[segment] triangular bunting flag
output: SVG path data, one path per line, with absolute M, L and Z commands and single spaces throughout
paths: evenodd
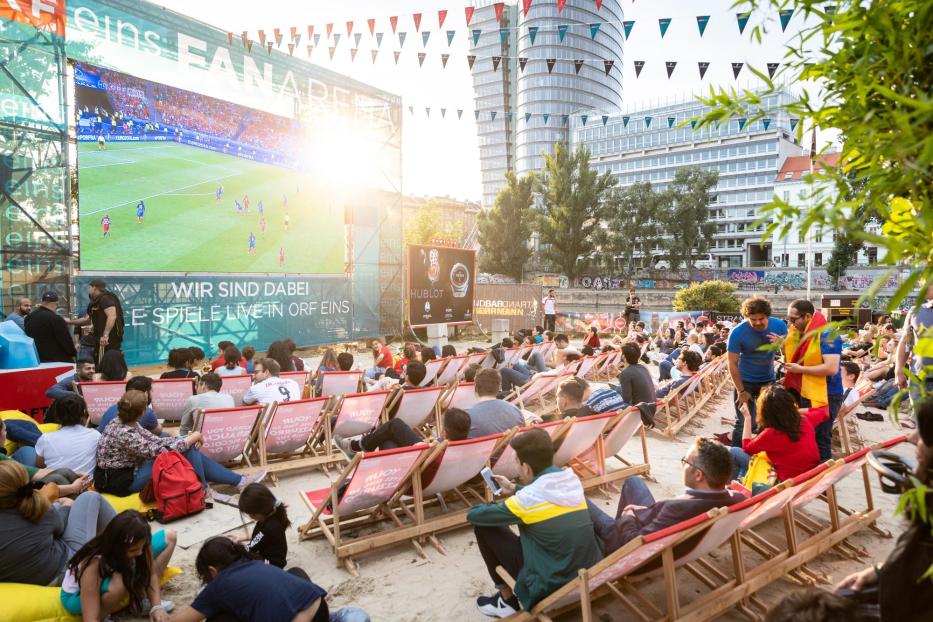
M 738 118 L 739 131 L 742 131 L 747 123 L 747 118 Z
M 446 54 L 441 54 L 442 66 L 442 68 L 446 68 L 449 58 L 450 55 L 445 53 Z
M 602 24 L 603 23 L 596 22 L 598 23 L 593 23 L 589 24 L 590 28 L 591 35 L 591 39 L 595 39 L 595 37 L 599 30 Z
M 228 45 L 232 45 L 233 37 L 233 33 L 228 31 L 227 35 L 228 39 Z
M 472 32 L 473 45 L 475 46 L 478 45 L 478 42 L 482 33 L 481 29 L 473 29 Z
M 438 10 L 438 28 L 441 29 L 445 21 L 448 12 L 446 9 Z
M 378 49 L 374 49 L 370 51 L 373 65 L 376 61 L 378 54 Z
M 559 24 L 558 28 L 559 39 L 562 43 L 568 30 L 569 26 L 568 24 Z
M 354 23 L 352 20 L 346 22 L 347 36 L 351 36 L 353 32 L 353 29 Z
M 268 52 L 270 55 L 273 47 L 273 43 L 272 41 L 268 41 L 266 45 Z
M 550 114 L 546 113 L 545 112 L 542 116 L 543 121 L 545 125 L 547 125 L 549 120 Z
M 442 119 L 446 118 L 446 108 L 441 108 L 440 111 L 442 118 Z
M 769 76 L 769 78 L 773 78 L 775 73 L 779 67 L 781 63 L 767 63 L 767 68 Z
M 763 118 L 761 122 L 764 129 L 768 130 L 771 123 L 771 119 L 769 118 Z
M 490 120 L 493 121 L 495 120 L 497 113 L 497 111 L 491 111 L 490 114 Z
M 588 118 L 588 115 L 584 114 L 580 116 L 582 123 L 585 126 L 587 122 Z
M 708 68 L 710 64 L 709 62 L 698 62 L 699 75 L 701 80 L 703 79 Z
M 377 48 L 381 48 L 381 43 L 383 39 L 384 33 L 380 32 L 379 33 L 375 33 L 375 39 L 377 44 Z
M 307 32 L 309 39 L 314 36 L 314 30 L 315 26 L 313 25 L 308 25 L 307 28 Z
M 375 22 L 376 22 L 375 18 L 369 18 L 368 20 L 367 18 L 367 23 L 371 36 L 375 35 L 374 34 Z
M 474 112 L 475 119 L 478 121 L 480 115 L 480 111 L 476 110 Z
M 695 130 L 697 122 L 697 120 L 695 119 L 691 119 L 690 123 L 691 127 L 691 129 Z
M 513 118 L 513 111 L 512 113 L 511 111 L 506 113 L 507 120 L 511 123 L 511 122 Z
M 785 31 L 788 24 L 792 17 L 794 10 L 792 9 L 785 9 L 779 11 L 779 16 L 782 28 L 782 32 Z
M 518 60 L 520 71 L 524 71 L 525 67 L 527 63 L 528 59 L 527 57 L 519 57 Z
M 800 119 L 796 119 L 792 118 L 788 121 L 790 121 L 790 127 L 792 131 L 794 131 Z
M 259 29 L 258 34 L 258 38 L 261 46 L 265 46 L 266 40 L 266 36 L 264 30 Z
M 531 7 L 532 3 L 533 0 L 522 0 L 523 6 L 523 13 L 526 18 Z
M 399 31 L 398 34 L 400 48 L 402 48 L 406 39 L 407 35 L 407 33 L 403 31 Z
M 253 43 L 251 40 L 247 39 L 246 44 L 247 52 L 250 53 L 251 53 L 251 48 Z
M 420 32 L 420 27 L 422 15 L 421 13 L 414 13 L 413 15 L 413 19 L 416 30 L 416 32 Z
M 243 46 L 246 47 L 246 44 L 248 39 L 248 35 L 247 31 L 243 31 L 241 34 L 241 38 Z
M 464 7 L 466 25 L 469 26 L 474 13 L 475 7 L 469 6 Z
M 494 9 L 496 20 L 497 22 L 501 22 L 504 6 L 504 2 L 498 2 L 494 4 Z
M 625 39 L 627 40 L 629 37 L 635 23 L 635 20 L 629 21 L 623 21 L 623 26 Z
M 744 65 L 744 63 L 738 62 L 735 62 L 731 63 L 734 76 L 734 79 L 738 79 L 737 78 L 742 69 Z
M 276 47 L 281 47 L 281 45 L 283 41 L 283 36 L 279 30 L 280 29 L 276 29 L 275 35 L 275 39 Z
M 497 72 L 499 65 L 501 61 L 501 56 L 492 56 L 492 60 L 493 70 Z
M 658 19 L 661 36 L 663 38 L 666 33 L 669 26 L 672 18 L 662 18 Z
M 742 12 L 736 14 L 737 21 L 740 34 L 743 34 L 745 28 L 749 20 L 751 13 L 749 12 Z
M 313 35 L 313 43 L 316 48 L 319 44 L 319 42 L 321 37 L 320 33 L 318 33 Z
M 356 33 L 353 35 L 354 39 L 354 46 L 358 48 L 362 37 L 362 33 Z
M 669 80 L 676 66 L 677 62 L 675 61 L 666 61 L 665 64 L 667 72 L 667 73 Z
M 669 129 L 672 128 L 676 120 L 676 118 L 674 117 L 668 117 L 667 120 Z
M 428 42 L 430 36 L 430 32 L 429 31 L 425 31 L 420 34 L 422 34 L 423 46 L 426 46 Z
M 333 39 L 334 47 L 337 47 L 339 43 L 341 36 L 338 32 L 333 35 Z
M 394 51 L 393 53 L 396 66 L 398 63 L 401 52 L 399 51 Z
M 459 121 L 462 117 L 463 110 L 461 109 L 457 109 L 457 117 Z
M 529 26 L 528 28 L 529 38 L 532 45 L 534 45 L 536 36 L 538 32 L 539 28 L 538 26 Z
M 301 33 L 295 33 L 293 37 L 293 42 L 296 47 L 297 48 L 302 36 Z
M 827 16 L 830 23 L 832 23 L 832 19 L 836 12 L 837 6 L 833 4 L 829 4 L 824 6 L 824 11 Z
M 614 60 L 605 60 L 603 61 L 604 65 L 604 70 L 606 75 L 608 75 L 614 65 Z
M 291 38 L 293 41 L 299 36 L 297 32 L 297 27 L 291 25 L 290 30 L 290 34 Z
M 325 27 L 327 37 L 330 38 L 332 34 L 333 28 L 333 23 L 327 23 Z
M 575 73 L 578 74 L 580 70 L 584 64 L 584 60 L 580 59 L 576 59 L 573 61 Z
M 526 112 L 524 116 L 525 122 L 527 123 L 530 121 L 532 114 L 533 113 Z
M 426 117 L 430 118 L 430 113 L 431 109 L 430 107 L 425 107 L 426 115 Z
M 596 0 L 596 2 L 597 12 L 601 10 L 603 0 Z
M 472 70 L 476 57 L 475 55 L 468 55 L 467 58 L 470 70 L 471 68 Z
M 355 61 L 355 57 L 358 50 L 357 48 L 352 48 L 350 49 L 351 61 Z
M 333 59 L 336 47 L 330 47 L 328 48 L 329 52 L 329 56 L 330 60 L 334 60 Z
M 545 60 L 547 61 L 546 62 L 549 75 L 552 71 L 556 62 L 556 58 L 549 58 Z
M 607 124 L 609 117 L 608 115 L 602 115 L 602 118 L 601 116 L 603 126 L 605 126 Z
M 414 112 L 414 108 L 413 106 L 409 106 L 408 108 L 411 115 L 413 116 Z
M 310 44 L 309 44 L 305 47 L 307 47 L 307 55 L 309 59 L 311 58 L 314 47 Z
M 636 74 L 636 78 L 638 78 L 645 64 L 645 61 L 634 61 L 634 65 Z
M 626 128 L 629 122 L 630 118 L 629 116 L 624 116 L 622 117 L 623 123 L 623 127 Z
M 504 28 L 500 29 L 500 43 L 503 44 L 507 41 L 509 34 L 510 29 L 508 28 Z
M 389 19 L 391 27 L 393 33 L 395 33 L 397 28 L 398 17 L 396 16 L 390 16 Z
M 645 117 L 644 118 L 645 126 L 646 128 L 650 128 L 651 119 L 653 119 L 651 117 L 647 116 Z
M 561 119 L 563 125 L 567 125 L 569 122 L 569 115 L 563 115 L 562 114 Z
M 421 67 L 426 57 L 426 53 L 420 52 L 422 53 L 418 53 L 419 65 L 419 67 Z
M 697 23 L 700 35 L 702 37 L 704 33 L 710 17 L 708 14 L 704 16 L 696 16 Z
M 448 46 L 450 46 L 451 45 L 453 40 L 456 33 L 456 31 L 454 30 L 447 30 L 446 33 L 448 42 Z
M 287 44 L 288 48 L 288 52 L 290 56 L 293 56 L 295 45 L 295 44 L 290 42 Z
M 566 0 L 557 0 L 557 4 L 558 14 L 560 15 L 566 4 Z

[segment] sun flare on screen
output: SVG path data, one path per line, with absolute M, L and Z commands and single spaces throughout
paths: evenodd
M 343 120 L 334 120 L 329 123 L 317 126 L 309 135 L 310 143 L 306 151 L 306 166 L 313 173 L 342 186 L 346 189 L 351 187 L 357 190 L 383 188 L 386 183 L 386 176 L 381 172 L 380 165 L 381 144 L 373 134 L 362 130 L 351 121 Z

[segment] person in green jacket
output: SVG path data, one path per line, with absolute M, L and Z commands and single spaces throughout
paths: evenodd
M 509 443 L 517 455 L 521 471 L 520 479 L 528 485 L 516 486 L 501 476 L 494 476 L 502 490 L 499 494 L 507 497 L 503 502 L 477 505 L 469 510 L 467 519 L 474 527 L 477 543 L 491 578 L 498 589 L 497 594 L 477 598 L 477 606 L 484 615 L 500 618 L 511 615 L 521 608 L 528 610 L 545 597 L 577 576 L 579 569 L 592 566 L 603 557 L 595 536 L 581 482 L 571 469 L 559 469 L 553 465 L 554 445 L 548 433 L 541 429 L 533 429 L 515 436 Z M 515 580 L 514 593 L 503 581 L 496 571 L 497 566 L 502 566 Z M 518 525 L 520 536 L 515 536 L 508 525 Z

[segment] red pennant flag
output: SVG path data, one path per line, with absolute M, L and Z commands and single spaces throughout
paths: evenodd
M 376 20 L 373 18 L 369 18 L 367 21 L 369 29 L 371 36 L 374 34 L 374 28 Z
M 470 6 L 466 6 L 464 9 L 465 13 L 465 17 L 466 25 L 469 26 L 474 13 L 474 7 Z
M 396 32 L 398 17 L 396 16 L 390 16 L 390 18 L 389 19 L 393 34 Z
M 280 39 L 281 37 L 281 32 L 280 28 L 274 28 L 274 36 L 276 40 Z
M 558 15 L 559 14 L 560 14 L 564 8 L 567 0 L 557 0 Z
M 310 40 L 313 36 L 314 30 L 314 25 L 308 25 L 307 27 L 308 37 Z
M 228 37 L 228 44 L 231 45 L 232 45 L 233 37 L 233 33 L 228 31 L 227 35 Z
M 291 39 L 294 41 L 298 35 L 297 34 L 297 27 L 293 26 L 291 28 L 290 26 L 290 31 Z
M 244 47 L 246 47 L 246 46 L 248 39 L 248 35 L 247 31 L 243 31 L 241 34 L 241 40 Z
M 327 23 L 326 26 L 326 34 L 328 38 L 330 38 L 333 30 L 333 23 Z
M 258 32 L 258 36 L 260 44 L 263 46 L 265 45 L 266 36 L 264 30 L 259 30 Z
M 346 23 L 347 31 L 347 35 L 348 37 L 352 35 L 354 21 L 347 21 Z
M 442 28 L 448 12 L 447 10 L 439 10 L 438 13 L 438 29 Z
M 523 0 L 523 9 L 524 15 L 526 18 L 531 7 L 533 0 Z
M 501 19 L 504 7 L 504 2 L 498 2 L 494 4 L 495 15 L 497 21 L 501 21 Z M 559 5 L 561 0 L 558 0 Z M 563 0 L 564 2 L 567 0 Z
M 414 25 L 415 23 L 416 32 L 420 31 L 420 26 L 422 15 L 421 13 L 414 13 L 413 15 Z
M 602 2 L 604 0 L 596 0 L 596 2 L 597 12 L 601 10 Z

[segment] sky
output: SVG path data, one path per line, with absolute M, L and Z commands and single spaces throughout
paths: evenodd
M 473 111 L 472 79 L 466 60 L 470 43 L 469 30 L 465 25 L 464 0 L 345 0 L 326 2 L 319 0 L 269 0 L 261 4 L 243 0 L 154 0 L 158 4 L 237 34 L 247 29 L 254 40 L 260 28 L 271 34 L 276 26 L 287 34 L 291 25 L 306 33 L 306 24 L 314 24 L 316 31 L 323 33 L 325 23 L 332 22 L 343 37 L 331 62 L 323 43 L 313 53 L 312 62 L 403 97 L 403 193 L 418 196 L 442 196 L 479 201 L 481 197 L 479 150 Z M 623 51 L 623 111 L 633 111 L 653 104 L 688 99 L 715 86 L 754 88 L 760 83 L 745 67 L 737 80 L 733 79 L 731 62 L 743 62 L 764 70 L 767 62 L 782 62 L 787 41 L 803 26 L 802 15 L 793 16 L 786 31 L 782 33 L 776 12 L 754 13 L 743 35 L 738 31 L 733 0 L 620 0 L 626 19 L 636 21 Z M 363 35 L 355 62 L 350 62 L 345 22 L 352 20 Z M 376 18 L 376 32 L 386 32 L 376 62 L 372 64 L 370 51 L 376 46 L 368 31 L 367 18 Z M 390 16 L 399 15 L 398 30 L 408 32 L 397 67 L 391 51 L 401 49 L 388 21 Z M 749 34 L 755 24 L 767 24 L 769 31 L 761 44 L 750 41 Z M 411 14 L 423 13 L 421 30 L 432 33 L 425 47 L 415 30 Z M 700 37 L 695 16 L 710 15 L 704 35 Z M 659 18 L 673 18 L 664 38 L 660 37 Z M 704 80 L 699 80 L 697 61 L 711 62 Z M 669 80 L 664 66 L 667 60 L 679 63 Z M 443 29 L 438 29 L 438 10 L 449 10 Z M 634 73 L 634 60 L 646 61 L 639 78 Z M 418 67 L 417 51 L 428 52 L 423 68 Z M 441 68 L 440 53 L 452 54 L 446 68 Z M 445 30 L 458 31 L 449 48 Z M 448 108 L 446 119 L 440 119 L 439 108 Z M 456 109 L 464 109 L 462 120 L 457 120 Z M 425 116 L 425 106 L 433 109 L 429 118 Z M 415 106 L 415 115 L 409 114 L 408 106 Z

